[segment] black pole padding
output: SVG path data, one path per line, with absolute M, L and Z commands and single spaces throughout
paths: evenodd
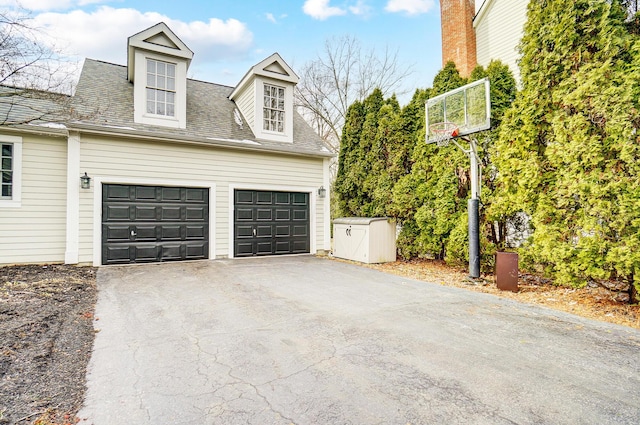
M 480 252 L 479 229 L 479 199 L 468 199 L 468 225 L 469 247 L 469 278 L 480 278 Z

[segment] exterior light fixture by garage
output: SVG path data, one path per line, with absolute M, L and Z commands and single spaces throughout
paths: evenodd
M 318 196 L 321 198 L 325 198 L 326 194 L 326 190 L 322 185 L 318 190 Z
M 90 189 L 90 185 L 91 179 L 87 174 L 86 171 L 83 176 L 80 177 L 81 183 L 81 188 L 84 189 Z

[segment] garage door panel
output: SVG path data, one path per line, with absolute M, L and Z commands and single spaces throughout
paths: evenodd
M 185 192 L 185 200 L 191 203 L 203 203 L 205 202 L 204 195 L 203 191 L 200 189 L 193 189 L 187 188 Z
M 275 217 L 277 221 L 290 221 L 291 219 L 291 210 L 289 209 L 277 208 L 276 211 Z
M 250 208 L 237 208 L 236 211 L 236 221 L 253 221 L 254 219 L 254 210 Z
M 256 220 L 261 221 L 272 221 L 273 219 L 273 213 L 272 209 L 271 209 L 260 208 L 256 209 Z
M 299 226 L 295 225 L 297 226 L 292 226 L 293 236 L 296 237 L 305 237 L 309 235 L 308 230 L 308 226 Z
M 105 221 L 130 221 L 130 209 L 128 205 L 119 206 L 115 205 L 105 207 L 103 210 L 103 216 L 105 219 Z
M 205 188 L 189 188 L 133 185 L 114 185 L 104 184 L 103 189 L 103 216 L 102 237 L 103 247 L 102 264 L 115 264 L 208 258 L 209 216 L 208 204 L 209 190 Z
M 130 199 L 130 187 L 121 185 L 110 185 L 104 188 L 103 194 L 104 198 L 108 200 L 115 200 Z
M 259 204 L 263 204 L 272 205 L 273 203 L 273 196 L 272 192 L 257 192 L 256 195 L 256 203 Z
M 194 240 L 205 239 L 207 235 L 207 227 L 205 226 L 185 226 L 186 235 L 186 239 L 189 240 Z
M 161 247 L 162 258 L 165 260 L 178 260 L 182 259 L 181 252 L 181 245 L 176 243 L 177 244 L 163 244 Z
M 295 253 L 305 253 L 309 252 L 309 243 L 310 242 L 297 240 L 298 241 L 293 241 L 293 246 L 292 251 Z
M 294 210 L 293 211 L 293 220 L 298 221 L 307 221 L 309 217 L 308 216 L 308 210 L 304 209 L 296 209 Z
M 156 220 L 157 211 L 155 206 L 132 206 L 134 213 L 135 220 L 139 221 Z
M 153 262 L 158 261 L 158 246 L 155 244 L 138 244 L 133 246 L 134 250 L 134 262 Z
M 235 203 L 239 205 L 246 204 L 254 204 L 254 200 L 253 193 L 252 191 L 237 190 L 235 193 Z
M 105 225 L 102 227 L 102 231 L 106 236 L 107 240 L 112 241 L 128 241 L 130 237 L 130 230 L 129 226 Z
M 161 207 L 161 220 L 166 221 L 172 221 L 176 220 L 177 221 L 181 220 L 181 213 L 182 209 L 180 207 L 172 206 L 165 206 Z
M 292 204 L 295 205 L 308 205 L 308 194 L 306 193 L 293 193 L 292 196 Z
M 186 251 L 184 256 L 188 259 L 200 259 L 206 256 L 208 251 L 208 243 L 190 243 L 185 246 Z
M 275 253 L 278 254 L 291 253 L 291 242 L 289 241 L 276 241 L 275 246 Z
M 105 252 L 102 253 L 110 260 L 109 264 L 116 264 L 131 263 L 131 246 L 117 246 L 115 247 L 108 247 Z
M 140 242 L 143 241 L 157 241 L 157 229 L 155 225 L 138 225 L 133 227 L 134 235 L 131 235 L 136 239 L 134 240 Z
M 308 193 L 236 190 L 234 200 L 234 256 L 243 256 L 285 254 L 310 252 L 310 245 Z
M 253 226 L 247 225 L 237 225 L 235 230 L 235 234 L 236 238 L 253 238 Z
M 183 239 L 182 234 L 182 226 L 178 225 L 164 225 L 160 227 L 160 240 L 179 240 Z
M 178 188 L 167 187 L 159 188 L 160 192 L 160 199 L 163 201 L 174 201 L 178 202 L 182 200 L 181 194 L 184 189 Z
M 257 243 L 257 250 L 256 254 L 259 255 L 269 255 L 274 253 L 273 244 L 271 241 L 263 241 Z
M 280 192 L 276 192 L 275 197 L 275 204 L 278 205 L 289 205 L 291 202 L 291 195 L 290 193 Z
M 135 186 L 135 196 L 134 200 L 140 201 L 145 200 L 156 200 L 156 187 L 140 186 Z
M 291 236 L 291 227 L 287 225 L 279 225 L 274 227 L 276 227 L 276 232 L 275 232 L 277 237 L 287 237 Z
M 271 225 L 259 225 L 257 226 L 256 227 L 256 237 L 261 238 L 267 237 L 271 238 L 273 235 L 273 230 Z
M 205 208 L 201 207 L 189 207 L 185 208 L 185 219 L 188 221 L 201 221 L 205 219 Z

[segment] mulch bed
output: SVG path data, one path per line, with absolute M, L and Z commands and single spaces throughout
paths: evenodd
M 76 414 L 82 404 L 85 391 L 85 375 L 94 340 L 93 315 L 97 294 L 95 279 L 97 270 L 92 267 L 80 267 L 63 265 L 0 266 L 0 424 L 33 424 L 41 425 L 74 423 Z

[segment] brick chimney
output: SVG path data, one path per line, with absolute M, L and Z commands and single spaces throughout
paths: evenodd
M 475 32 L 473 26 L 473 20 L 475 12 L 475 0 L 440 0 L 441 21 L 442 35 L 442 61 L 443 67 L 449 60 L 455 62 L 457 68 L 463 77 L 468 77 L 476 65 L 476 41 Z

